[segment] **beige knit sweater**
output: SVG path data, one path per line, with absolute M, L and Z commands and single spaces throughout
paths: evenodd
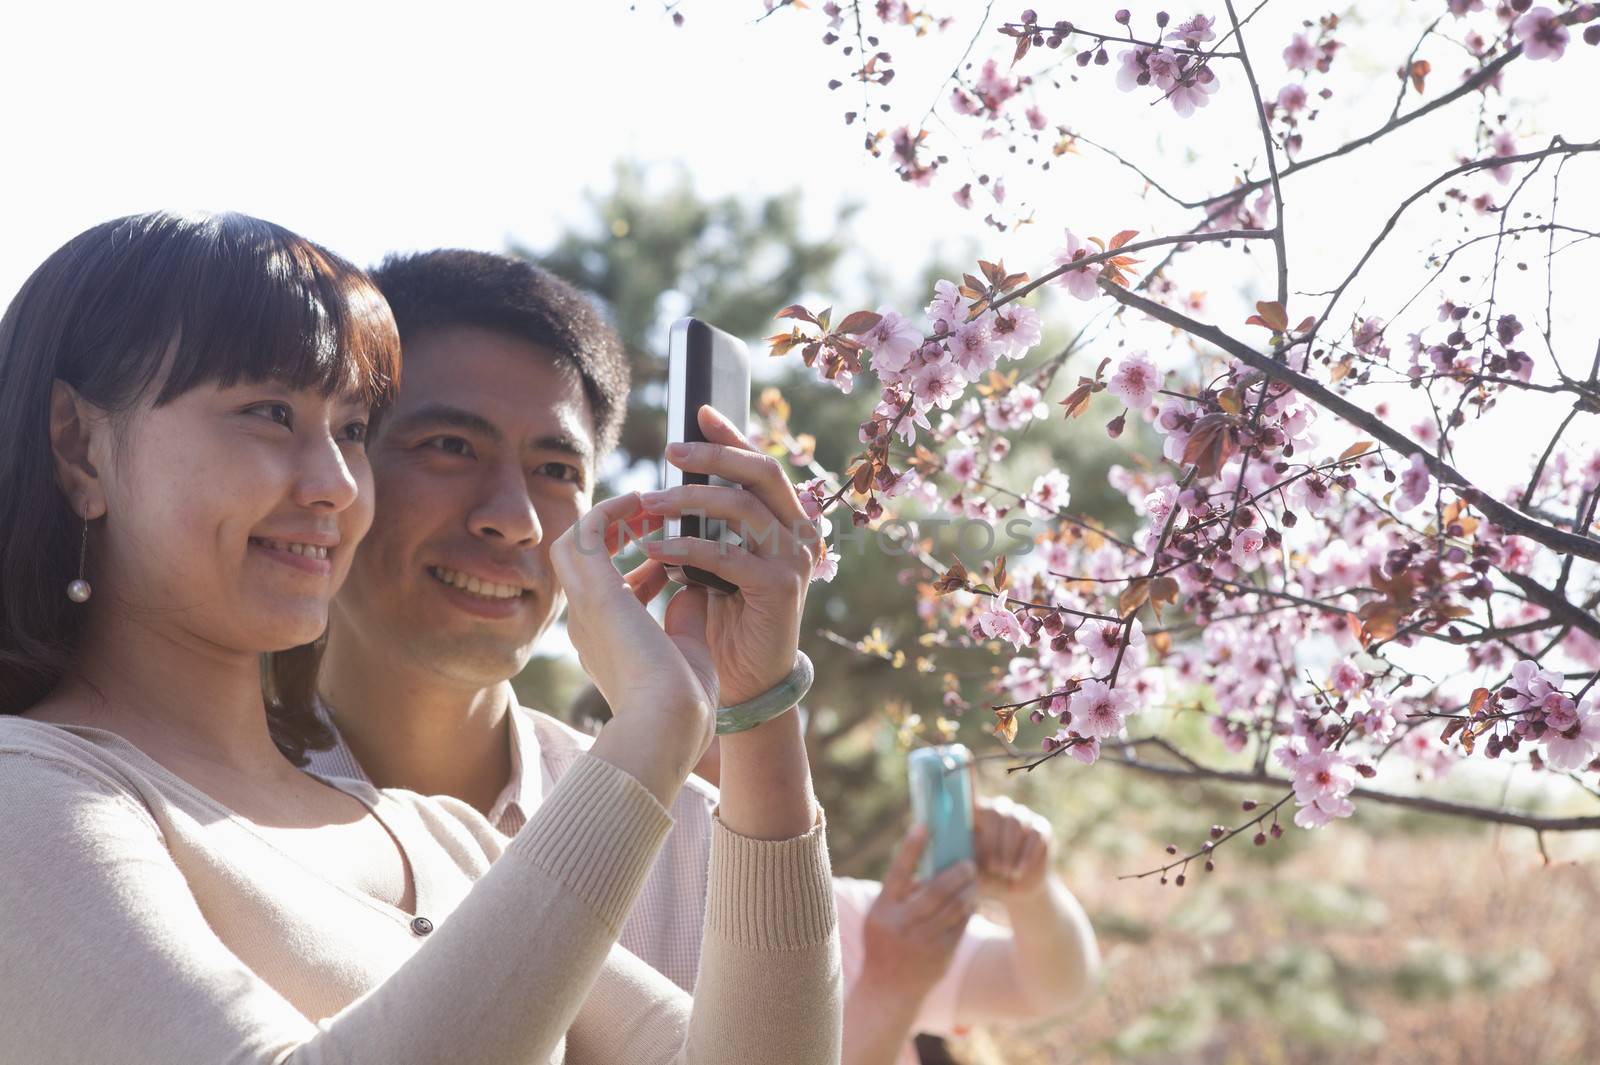
M 328 880 L 274 847 L 249 825 L 110 732 L 0 717 L 0 1062 L 4 1065 L 324 1065 L 486 1065 L 558 1062 L 599 1065 L 837 1063 L 840 1043 L 839 956 L 830 872 L 822 827 L 792 840 L 762 843 L 715 828 L 701 975 L 694 1000 L 613 942 L 671 821 L 659 803 L 628 774 L 589 754 L 578 759 L 524 829 L 508 843 L 466 804 L 341 781 L 336 784 L 368 805 L 398 839 L 411 863 L 417 904 L 415 916 Z

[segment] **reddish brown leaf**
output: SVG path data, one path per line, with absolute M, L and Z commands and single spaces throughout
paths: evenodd
M 1149 598 L 1151 590 L 1149 580 L 1145 578 L 1140 578 L 1131 582 L 1118 597 L 1118 613 L 1124 618 L 1132 617 Z
M 1111 240 L 1109 246 L 1109 250 L 1115 250 L 1120 248 L 1129 242 L 1133 237 L 1137 235 L 1138 230 L 1124 230 L 1117 233 Z
M 1222 413 L 1213 413 L 1202 416 L 1197 422 L 1189 437 L 1183 456 L 1183 463 L 1195 465 L 1199 477 L 1213 477 L 1237 449 L 1236 429 L 1232 417 Z
M 1350 460 L 1363 455 L 1376 445 L 1371 440 L 1362 440 L 1355 443 L 1346 448 L 1340 455 L 1337 461 L 1342 462 Z
M 1420 93 L 1424 92 L 1426 76 L 1431 72 L 1431 64 L 1425 60 L 1416 60 L 1411 65 L 1409 72 L 1410 79 L 1416 92 Z
M 1011 708 L 996 710 L 996 723 L 994 727 L 994 733 L 1008 743 L 1014 742 L 1017 734 L 1016 708 Z
M 1066 408 L 1066 416 L 1070 418 L 1081 416 L 1087 409 L 1087 402 L 1094 389 L 1094 382 L 1082 378 L 1082 383 L 1060 403 Z
M 818 321 L 803 305 L 795 304 L 784 308 L 775 316 L 779 319 L 790 318 L 802 320 L 814 324 Z
M 833 331 L 837 334 L 858 334 L 866 332 L 875 327 L 881 320 L 882 316 L 874 312 L 862 310 L 858 310 L 848 315 Z
M 871 486 L 873 474 L 873 463 L 869 461 L 862 461 L 853 472 L 852 487 L 858 494 L 865 494 Z
M 1283 305 L 1275 301 L 1257 301 L 1256 306 L 1258 314 L 1247 319 L 1246 324 L 1254 324 L 1266 327 L 1277 333 L 1284 333 L 1287 329 L 1287 313 Z
M 1013 66 L 1023 58 L 1028 52 L 1032 42 L 1032 35 L 1025 32 L 1019 36 L 1014 52 L 1012 62 Z

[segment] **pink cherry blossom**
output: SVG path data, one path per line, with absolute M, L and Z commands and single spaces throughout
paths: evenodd
M 814 564 L 810 579 L 814 581 L 830 582 L 837 575 L 840 556 L 837 551 L 829 547 L 825 553 L 817 558 Z
M 997 596 L 990 609 L 979 614 L 978 624 L 984 635 L 990 638 L 1005 639 L 1015 647 L 1020 649 L 1028 640 L 1015 614 L 1007 610 Z
M 1411 459 L 1409 467 L 1400 476 L 1400 490 L 1395 499 L 1395 508 L 1401 511 L 1410 510 L 1423 501 L 1428 495 L 1432 485 L 1432 478 L 1425 458 L 1420 454 L 1414 454 Z
M 1185 60 L 1170 49 L 1163 48 L 1150 53 L 1146 56 L 1146 66 L 1149 72 L 1151 81 L 1164 92 L 1168 91 L 1183 77 Z
M 1075 297 L 1082 300 L 1094 299 L 1100 292 L 1095 280 L 1100 270 L 1096 265 L 1067 271 L 1055 279 L 1057 284 L 1065 288 Z M 1095 253 L 1095 249 L 1079 240 L 1069 229 L 1066 233 L 1066 244 L 1055 253 L 1054 261 L 1059 266 L 1064 266 Z
M 960 311 L 961 299 L 958 286 L 953 282 L 941 279 L 935 282 L 935 297 L 926 308 L 926 313 L 935 330 L 941 332 L 946 331 L 965 318 L 964 314 Z
M 1568 27 L 1561 22 L 1558 14 L 1547 7 L 1537 6 L 1530 9 L 1513 23 L 1512 32 L 1523 44 L 1525 57 L 1531 60 L 1561 58 L 1570 38 Z
M 994 312 L 991 327 L 993 337 L 1003 356 L 1010 359 L 1021 359 L 1040 342 L 1042 335 L 1042 326 L 1039 314 L 1034 309 L 1019 302 L 1012 302 Z
M 912 324 L 895 311 L 884 308 L 879 310 L 880 322 L 861 337 L 864 346 L 872 353 L 871 367 L 880 374 L 884 372 L 898 373 L 906 368 L 912 355 L 922 344 L 923 337 Z
M 965 484 L 976 476 L 978 465 L 975 450 L 968 448 L 951 450 L 946 457 L 945 472 L 955 479 L 958 484 Z
M 1291 83 L 1284 86 L 1280 91 L 1277 97 L 1277 105 L 1288 114 L 1294 114 L 1303 109 L 1307 103 L 1307 94 L 1303 85 L 1299 83 Z
M 1509 129 L 1502 129 L 1494 135 L 1491 144 L 1491 154 L 1496 157 L 1514 156 L 1517 151 L 1516 139 Z M 1514 168 L 1512 164 L 1504 164 L 1489 169 L 1489 173 L 1501 184 L 1505 185 L 1510 182 Z
M 1575 723 L 1565 730 L 1548 729 L 1544 735 L 1545 758 L 1548 763 L 1558 769 L 1577 770 L 1584 768 L 1600 751 L 1600 715 L 1586 701 L 1575 710 Z
M 1320 827 L 1335 818 L 1348 817 L 1353 811 L 1353 806 L 1346 797 L 1355 786 L 1356 773 L 1344 756 L 1331 749 L 1300 755 L 1294 766 L 1293 790 L 1300 809 L 1295 816 L 1296 823 L 1307 828 Z
M 1447 7 L 1451 14 L 1457 18 L 1463 18 L 1469 13 L 1484 10 L 1484 0 L 1447 0 Z
M 1072 701 L 1073 729 L 1086 737 L 1107 738 L 1114 737 L 1122 731 L 1126 718 L 1132 711 L 1131 699 L 1124 691 L 1097 680 L 1084 681 Z
M 1141 621 L 1135 620 L 1130 630 L 1117 622 L 1090 620 L 1079 630 L 1079 640 L 1097 667 L 1108 671 L 1120 653 L 1126 657 L 1129 653 L 1144 648 L 1146 640 Z M 1127 651 L 1122 650 L 1125 639 L 1127 644 Z
M 1304 33 L 1296 33 L 1282 54 L 1287 67 L 1294 70 L 1309 71 L 1315 68 L 1319 55 L 1317 47 L 1309 41 Z
M 953 359 L 947 356 L 942 359 L 926 362 L 913 373 L 913 387 L 919 397 L 943 410 L 948 410 L 952 402 L 962 394 L 968 383 Z
M 1151 404 L 1161 383 L 1162 376 L 1145 352 L 1134 352 L 1121 362 L 1107 384 L 1107 391 L 1112 395 L 1122 399 L 1129 408 L 1139 411 Z
M 1030 128 L 1037 131 L 1045 129 L 1048 123 L 1045 113 L 1035 104 L 1026 109 L 1024 113 Z
M 1350 660 L 1346 659 L 1340 661 L 1335 667 L 1332 673 L 1331 680 L 1333 687 L 1343 695 L 1353 695 L 1366 685 L 1366 674 Z
M 1029 513 L 1040 518 L 1054 518 L 1058 510 L 1066 508 L 1070 502 L 1069 475 L 1059 470 L 1051 470 L 1035 479 L 1025 504 Z
M 989 322 L 982 318 L 958 326 L 948 341 L 950 349 L 962 371 L 969 381 L 981 379 L 984 374 L 995 365 L 997 355 L 996 346 L 992 340 Z
M 1215 39 L 1214 27 L 1215 19 L 1202 14 L 1196 14 L 1178 25 L 1176 29 L 1167 33 L 1164 40 L 1179 42 L 1190 49 L 1198 49 L 1199 45 Z
M 1208 65 L 1187 73 L 1168 90 L 1168 98 L 1179 117 L 1188 117 L 1198 108 L 1207 105 L 1210 96 L 1216 93 L 1220 87 L 1220 82 Z
M 1119 66 L 1116 84 L 1121 91 L 1133 91 L 1141 85 L 1139 79 L 1147 75 L 1146 62 L 1151 53 L 1149 49 L 1136 48 L 1120 51 L 1119 56 Z
M 1098 760 L 1101 749 L 1101 740 L 1097 737 L 1090 737 L 1086 741 L 1073 744 L 1068 750 L 1068 755 L 1081 763 L 1088 765 L 1093 764 Z
M 1230 556 L 1235 565 L 1246 571 L 1253 571 L 1259 567 L 1262 555 L 1266 547 L 1266 538 L 1261 531 L 1250 528 L 1240 530 L 1233 534 Z

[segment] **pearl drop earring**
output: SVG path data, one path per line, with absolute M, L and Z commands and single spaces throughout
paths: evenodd
M 78 571 L 78 577 L 70 582 L 67 587 L 66 592 L 69 599 L 76 603 L 82 604 L 88 600 L 92 593 L 91 584 L 84 578 L 85 568 L 89 517 L 86 509 L 85 513 Z

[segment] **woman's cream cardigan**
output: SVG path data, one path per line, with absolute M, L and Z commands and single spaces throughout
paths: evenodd
M 237 817 L 110 732 L 0 716 L 0 1063 L 24 1065 L 323 1065 L 483 1065 L 543 1063 L 738 1065 L 837 1063 L 840 1043 L 839 959 L 830 871 L 822 826 L 796 839 L 766 843 L 738 837 L 718 824 L 713 843 L 702 967 L 694 1000 L 613 942 L 671 822 L 659 803 L 628 774 L 589 754 L 576 762 L 521 832 L 508 843 L 466 804 L 340 781 L 336 784 L 369 806 L 400 843 L 411 866 L 417 902 L 414 915 L 331 881 L 279 850 Z

